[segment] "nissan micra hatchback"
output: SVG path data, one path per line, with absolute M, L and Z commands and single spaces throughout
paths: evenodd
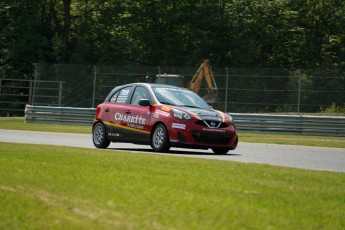
M 223 112 L 212 109 L 201 97 L 189 89 L 160 84 L 134 83 L 116 87 L 109 93 L 104 102 L 97 106 L 93 126 L 93 143 L 98 148 L 107 148 L 111 142 L 126 142 L 130 143 L 151 145 L 154 151 L 161 152 L 166 152 L 172 147 L 207 149 L 211 148 L 215 154 L 225 154 L 230 150 L 234 150 L 238 142 L 238 136 L 231 115 Z

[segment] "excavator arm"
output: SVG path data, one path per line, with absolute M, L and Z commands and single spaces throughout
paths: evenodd
M 209 93 L 204 96 L 203 97 L 206 102 L 210 103 L 214 103 L 216 102 L 218 98 L 218 93 L 217 95 L 218 90 L 209 61 L 208 60 L 204 60 L 204 61 L 200 66 L 198 70 L 195 74 L 190 82 L 189 81 L 188 87 L 193 91 L 198 94 L 199 94 L 203 80 L 205 80 L 207 84 L 208 89 Z

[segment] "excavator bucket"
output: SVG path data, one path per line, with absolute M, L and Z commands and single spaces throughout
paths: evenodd
M 212 104 L 217 102 L 218 100 L 218 93 L 209 92 L 209 93 L 205 95 L 202 97 L 208 104 Z
M 200 95 L 200 91 L 202 84 L 203 81 L 205 81 L 207 85 L 209 93 L 202 97 L 206 102 L 210 104 L 215 103 L 218 101 L 218 93 L 217 95 L 218 90 L 211 67 L 209 62 L 206 58 L 203 63 L 202 63 L 197 71 L 194 75 L 188 86 L 191 90 Z

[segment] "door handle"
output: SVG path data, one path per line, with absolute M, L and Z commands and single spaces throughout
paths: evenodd
M 109 112 L 110 111 L 108 107 L 107 109 L 106 107 L 105 112 Z
M 126 110 L 125 112 L 126 114 L 130 114 L 132 112 L 130 110 Z

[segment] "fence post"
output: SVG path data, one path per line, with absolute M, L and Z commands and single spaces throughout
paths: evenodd
M 32 80 L 30 80 L 29 83 L 29 98 L 28 103 L 31 104 L 32 102 Z M 0 92 L 1 90 L 1 82 L 0 84 Z
M 0 79 L 0 94 L 1 96 L 2 86 L 2 79 Z
M 94 76 L 93 87 L 93 91 L 92 104 L 92 108 L 95 108 L 95 100 L 96 88 L 96 84 L 97 72 L 96 65 L 94 65 Z
M 224 111 L 227 112 L 228 95 L 228 76 L 229 78 L 228 71 L 228 67 L 226 67 L 226 84 L 225 99 L 225 106 Z
M 301 72 L 298 77 L 298 96 L 297 109 L 298 115 L 300 112 L 300 107 L 301 93 Z
M 35 69 L 35 73 L 34 84 L 33 89 L 32 100 L 32 104 L 34 107 L 35 103 L 35 98 L 36 90 L 36 86 L 38 75 L 38 67 L 37 65 L 39 64 L 35 63 L 34 62 Z
M 58 102 L 60 108 L 62 104 L 62 95 L 63 83 L 61 80 L 59 83 L 59 93 Z

